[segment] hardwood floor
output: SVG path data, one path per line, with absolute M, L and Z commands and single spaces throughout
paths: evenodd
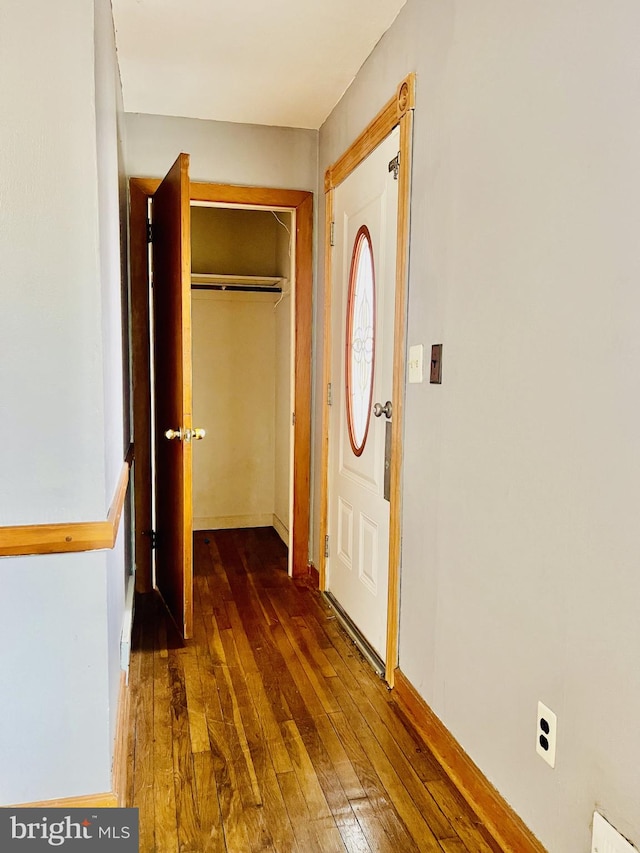
M 151 594 L 137 599 L 131 667 L 131 718 L 127 804 L 140 808 L 140 853 L 290 851 L 294 853 L 373 852 L 499 853 L 499 849 L 470 811 L 394 703 L 393 698 L 344 633 L 317 591 L 286 576 L 286 550 L 272 528 L 195 533 L 194 543 L 195 588 L 194 639 L 183 645 L 158 598 Z

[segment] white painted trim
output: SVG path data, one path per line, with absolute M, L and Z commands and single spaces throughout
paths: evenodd
M 273 526 L 276 531 L 281 539 L 288 548 L 289 544 L 289 529 L 279 517 L 274 513 L 273 516 Z
M 227 529 L 272 526 L 273 522 L 273 514 L 267 513 L 262 514 L 212 517 L 201 517 L 193 519 L 193 530 L 199 530 Z
M 128 577 L 125 599 L 125 603 L 120 645 L 120 664 L 121 670 L 126 674 L 126 683 L 128 684 L 130 657 L 131 651 L 131 640 L 134 611 L 135 574 Z

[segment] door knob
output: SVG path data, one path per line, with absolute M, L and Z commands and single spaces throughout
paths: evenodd
M 175 439 L 182 440 L 183 436 L 182 430 L 179 428 L 178 430 L 170 429 L 166 430 L 164 434 L 165 438 L 171 440 Z
M 192 436 L 193 440 L 202 440 L 206 435 L 206 430 L 202 428 L 195 428 L 192 432 Z
M 389 420 L 392 416 L 392 405 L 391 401 L 387 401 L 384 405 L 377 403 L 374 404 L 373 412 L 375 416 L 379 418 L 383 413 Z

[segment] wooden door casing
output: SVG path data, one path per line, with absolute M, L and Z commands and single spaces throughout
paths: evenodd
M 409 227 L 413 115 L 415 107 L 416 75 L 411 73 L 399 83 L 395 93 L 336 161 L 326 170 L 324 184 L 325 196 L 323 377 L 322 388 L 326 390 L 331 374 L 332 249 L 329 236 L 334 218 L 334 193 L 336 188 L 383 140 L 396 126 L 400 126 L 400 154 L 396 268 L 396 294 L 394 328 L 394 380 L 390 481 L 391 491 L 390 520 L 388 614 L 385 679 L 391 689 L 394 685 L 394 675 L 398 662 L 398 641 L 402 510 L 401 497 L 401 481 L 403 462 L 404 381 L 406 345 Z M 320 482 L 319 542 L 324 543 L 328 528 L 328 477 L 330 408 L 325 397 L 322 407 Z M 323 549 L 319 553 L 319 589 L 326 589 L 326 567 Z
M 313 268 L 313 194 L 307 191 L 241 186 L 200 182 L 190 182 L 190 200 L 262 208 L 288 209 L 295 213 L 296 233 L 295 268 L 296 290 L 295 319 L 295 403 L 292 544 L 294 578 L 308 574 L 310 505 L 312 300 Z M 147 205 L 160 183 L 159 179 L 132 177 L 130 181 L 130 258 L 131 276 L 134 436 L 136 444 L 135 489 L 135 512 L 136 590 L 143 594 L 153 589 L 151 549 L 152 543 L 151 483 L 152 477 L 150 412 L 151 402 L 151 378 L 149 298 L 149 272 L 146 236 Z

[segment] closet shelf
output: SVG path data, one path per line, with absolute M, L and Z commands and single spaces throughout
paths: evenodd
M 287 279 L 282 277 L 256 276 L 251 275 L 243 276 L 238 275 L 208 274 L 192 273 L 191 280 L 192 286 L 205 285 L 211 285 L 221 287 L 232 287 L 236 288 L 240 287 L 274 289 L 272 290 L 281 289 Z

